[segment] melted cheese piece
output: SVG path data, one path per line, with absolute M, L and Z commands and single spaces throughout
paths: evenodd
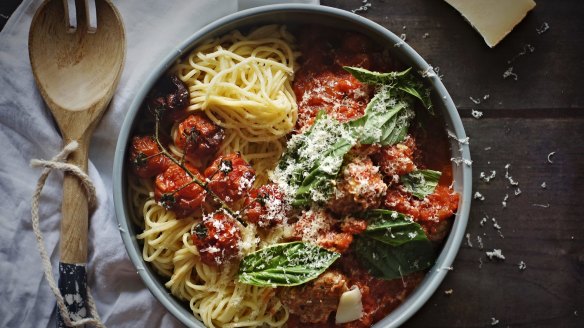
M 354 286 L 351 290 L 344 292 L 341 296 L 338 307 L 336 313 L 335 323 L 340 324 L 349 322 L 360 319 L 362 317 L 363 313 L 362 296 L 359 288 Z
M 526 15 L 537 4 L 532 0 L 444 0 L 449 4 L 459 11 L 482 36 L 489 47 L 493 47 L 505 37 Z

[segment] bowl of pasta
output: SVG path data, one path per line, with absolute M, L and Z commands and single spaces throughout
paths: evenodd
M 398 326 L 412 316 L 436 290 L 450 267 L 461 244 L 469 214 L 471 191 L 470 155 L 462 123 L 450 96 L 433 70 L 414 50 L 390 31 L 362 17 L 330 7 L 304 5 L 274 5 L 243 11 L 214 22 L 190 37 L 165 58 L 136 93 L 120 132 L 114 163 L 114 201 L 123 241 L 138 273 L 155 297 L 184 324 L 190 327 L 343 327 Z

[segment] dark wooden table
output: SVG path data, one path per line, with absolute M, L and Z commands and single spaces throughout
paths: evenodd
M 473 190 L 482 193 L 484 200 L 473 200 L 467 232 L 471 243 L 464 243 L 450 272 L 434 296 L 405 326 L 410 327 L 488 327 L 496 318 L 498 327 L 584 327 L 584 82 L 584 0 L 536 0 L 537 7 L 494 49 L 488 48 L 481 38 L 459 14 L 441 0 L 370 0 L 371 8 L 359 14 L 379 23 L 398 34 L 406 34 L 406 41 L 443 75 L 443 81 L 457 105 L 470 141 L 473 164 Z M 350 10 L 360 7 L 363 0 L 321 0 L 322 4 Z M 0 4 L 0 27 L 18 4 L 19 0 L 2 0 Z M 505 261 L 490 261 L 484 252 L 501 248 Z M 497 175 L 488 183 L 479 177 L 482 171 L 488 176 L 495 170 Z M 511 66 L 518 77 L 503 79 L 503 74 Z M 470 114 L 473 109 L 483 111 L 483 117 L 477 120 Z M 514 187 L 505 176 L 508 163 L 509 176 L 519 185 Z M 537 32 L 546 22 L 550 29 L 541 34 Z M 527 267 L 521 271 L 519 265 L 523 261 Z M 497 230 L 494 226 L 493 217 L 501 228 Z M 482 238 L 483 248 L 479 244 L 477 237 Z M 502 205 L 507 194 L 506 207 Z

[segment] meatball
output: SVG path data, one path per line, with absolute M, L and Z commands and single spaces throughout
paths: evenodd
M 438 185 L 433 193 L 421 200 L 416 198 L 399 186 L 392 188 L 387 192 L 384 204 L 387 208 L 412 216 L 414 220 L 422 225 L 430 239 L 435 240 L 439 240 L 445 235 L 448 228 L 448 223 L 442 222 L 451 217 L 456 211 L 458 207 L 459 195 L 450 188 L 442 185 Z
M 241 233 L 234 218 L 225 212 L 220 211 L 204 217 L 202 221 L 195 226 L 191 236 L 193 243 L 197 248 L 202 262 L 210 266 L 216 267 L 235 258 L 239 257 L 240 253 L 240 246 L 242 238 Z
M 302 213 L 298 221 L 294 224 L 292 233 L 291 240 L 301 240 L 313 243 L 332 251 L 343 253 L 348 249 L 353 240 L 353 233 L 341 231 L 341 221 L 335 219 L 332 214 L 324 210 L 310 210 Z
M 321 275 L 313 281 L 301 286 L 286 288 L 281 288 L 280 298 L 283 304 L 289 309 L 290 313 L 297 315 L 302 323 L 326 323 L 331 313 L 337 309 L 341 295 L 350 289 L 347 287 L 348 279 L 345 275 L 335 270 L 329 270 Z
M 235 203 L 243 198 L 251 188 L 255 180 L 255 170 L 244 160 L 239 152 L 220 156 L 205 170 L 204 174 L 208 184 L 208 188 L 212 191 L 223 201 L 229 204 Z
M 184 115 L 184 109 L 189 105 L 189 94 L 187 88 L 179 78 L 173 75 L 174 76 L 165 76 L 158 81 L 154 87 L 149 97 L 148 106 L 151 110 L 157 111 L 162 110 L 163 115 L 172 120 L 178 119 Z
M 380 151 L 377 154 L 373 155 L 373 159 L 387 179 L 391 184 L 395 184 L 399 182 L 399 176 L 409 173 L 417 169 L 413 157 L 416 147 L 414 137 L 408 136 L 403 142 L 395 145 L 382 147 Z
M 285 199 L 283 191 L 276 184 L 268 184 L 256 189 L 251 189 L 248 196 L 245 200 L 243 208 L 244 208 L 243 212 L 247 222 L 253 223 L 262 228 L 270 228 L 285 222 L 287 213 L 291 208 Z
M 175 145 L 184 151 L 188 159 L 195 161 L 207 158 L 216 154 L 225 136 L 224 130 L 215 124 L 200 112 L 189 116 L 178 125 L 178 130 L 174 138 Z
M 370 158 L 365 156 L 355 156 L 343 168 L 339 178 L 337 179 L 335 189 L 333 196 L 326 206 L 335 213 L 346 214 L 365 211 L 369 209 L 378 208 L 381 203 L 382 198 L 386 191 L 387 187 L 383 180 L 378 168 L 374 166 Z
M 173 164 L 163 173 L 157 176 L 155 182 L 155 199 L 165 208 L 174 212 L 179 217 L 184 217 L 199 209 L 205 200 L 206 192 L 201 186 L 197 184 L 191 176 L 179 165 Z M 197 169 L 186 163 L 186 167 L 193 176 L 200 181 L 204 179 Z
M 129 159 L 132 172 L 141 178 L 151 178 L 165 171 L 172 163 L 170 159 L 161 153 L 161 150 L 156 141 L 152 136 L 133 136 Z

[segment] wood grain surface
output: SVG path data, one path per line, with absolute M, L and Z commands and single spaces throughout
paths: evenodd
M 494 49 L 488 48 L 482 39 L 456 11 L 441 0 L 370 0 L 371 8 L 359 14 L 381 24 L 397 34 L 406 33 L 406 41 L 443 74 L 443 81 L 459 108 L 470 141 L 473 164 L 473 188 L 484 196 L 484 200 L 473 200 L 468 231 L 472 246 L 464 243 L 450 272 L 436 293 L 404 327 L 490 327 L 494 319 L 499 320 L 495 327 L 584 327 L 584 145 L 584 82 L 584 0 L 536 0 L 538 6 Z M 357 9 L 363 4 L 363 0 L 321 0 L 321 4 L 349 10 Z M 8 16 L 18 0 L 0 1 L 0 13 Z M 505 261 L 489 260 L 484 252 L 501 248 Z M 519 79 L 503 79 L 503 73 L 512 66 Z M 497 176 L 488 183 L 479 178 L 480 173 L 490 174 L 494 170 Z M 481 110 L 484 116 L 477 120 L 471 116 L 471 109 Z M 505 176 L 507 163 L 512 180 L 520 183 L 514 187 Z M 541 35 L 536 32 L 546 22 L 550 29 Z M 497 221 L 503 238 L 494 227 L 493 218 Z M 526 270 L 519 270 L 521 260 L 526 264 Z M 483 249 L 479 247 L 477 236 L 482 237 Z M 482 99 L 477 105 L 469 98 Z M 506 208 L 501 204 L 508 193 Z M 519 188 L 522 192 L 516 196 L 515 191 Z

